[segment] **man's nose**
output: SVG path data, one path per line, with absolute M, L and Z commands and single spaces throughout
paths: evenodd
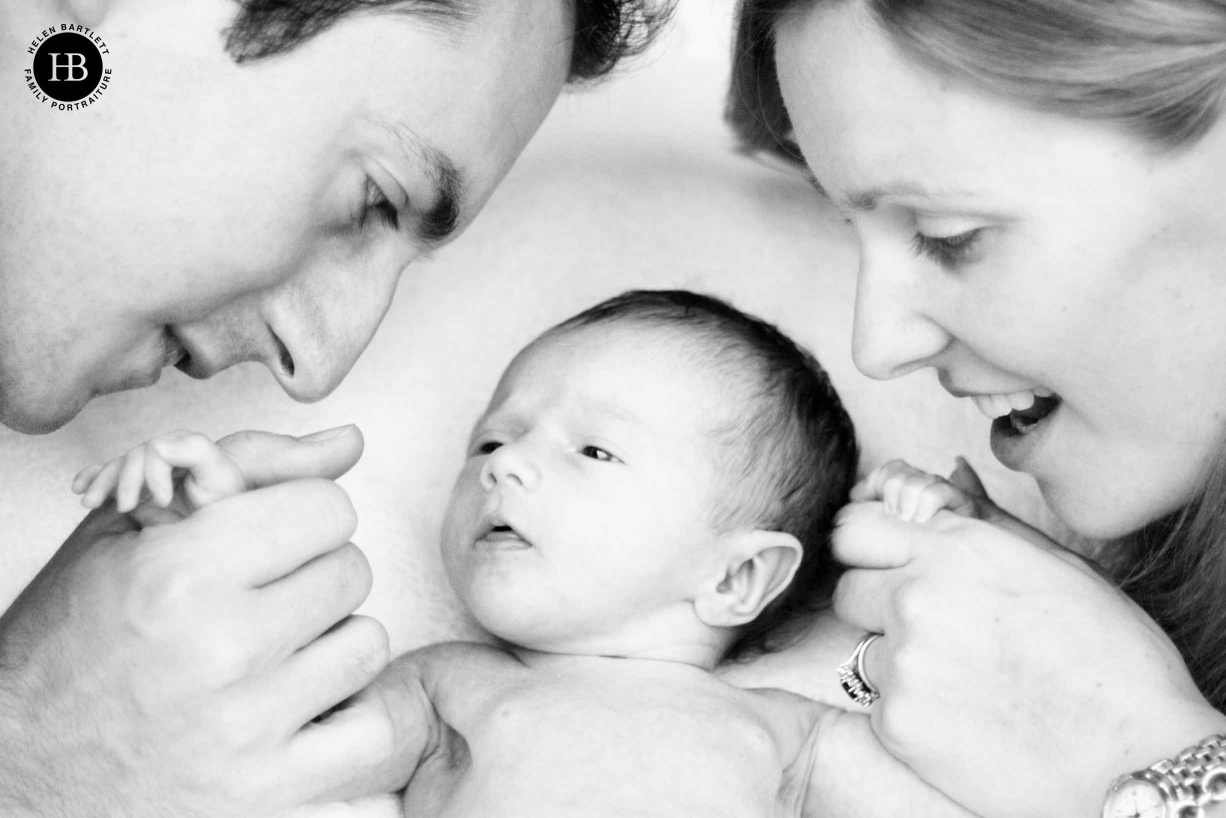
M 309 279 L 290 283 L 270 297 L 265 309 L 269 323 L 283 346 L 282 365 L 272 371 L 288 395 L 301 402 L 312 402 L 323 398 L 337 387 L 369 344 L 392 302 L 399 275 L 398 269 L 395 274 L 372 276 L 363 281 L 352 275 L 331 280 Z
M 541 480 L 541 471 L 533 456 L 530 445 L 524 441 L 515 441 L 501 446 L 493 451 L 486 460 L 481 473 L 481 481 L 484 488 L 488 491 L 499 485 L 508 488 L 513 487 L 533 492 L 539 485 Z
M 915 265 L 890 265 L 862 254 L 856 294 L 852 350 L 854 363 L 865 375 L 877 379 L 892 379 L 931 365 L 932 359 L 948 346 L 952 337 L 931 314 L 927 307 L 933 295 L 929 284 L 921 277 L 935 275 L 930 269 L 915 270 Z

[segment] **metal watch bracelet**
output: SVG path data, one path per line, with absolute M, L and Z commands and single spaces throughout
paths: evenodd
M 1226 735 L 1212 735 L 1201 742 L 1185 749 L 1172 758 L 1160 761 L 1138 774 L 1156 785 L 1166 797 L 1171 814 L 1177 818 L 1204 818 L 1206 805 L 1226 800 Z

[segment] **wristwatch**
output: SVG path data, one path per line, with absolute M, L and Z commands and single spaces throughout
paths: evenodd
M 1226 800 L 1226 735 L 1212 735 L 1203 741 L 1184 750 L 1172 758 L 1164 759 L 1145 769 L 1122 776 L 1112 782 L 1107 793 L 1102 814 L 1102 818 L 1204 818 L 1206 804 Z

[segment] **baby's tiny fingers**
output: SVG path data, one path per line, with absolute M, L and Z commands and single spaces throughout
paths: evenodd
M 155 503 L 162 508 L 168 507 L 173 500 L 174 494 L 173 468 L 160 454 L 154 446 L 148 446 L 145 451 L 144 460 L 144 476 L 145 484 Z
M 139 446 L 129 451 L 123 460 L 115 493 L 117 510 L 123 513 L 131 512 L 139 503 L 144 486 L 145 466 L 145 446 Z
M 898 514 L 900 518 L 913 521 L 922 522 L 925 518 L 919 517 L 922 499 L 931 492 L 939 492 L 944 481 L 930 474 L 919 472 L 900 481 L 898 504 Z
M 81 470 L 74 478 L 71 489 L 74 494 L 83 494 L 102 470 L 105 464 L 94 464 Z
M 88 508 L 98 508 L 108 499 L 115 487 L 124 459 L 118 458 L 104 464 L 92 480 L 82 499 L 82 504 Z
M 916 502 L 916 510 L 914 520 L 918 522 L 924 522 L 930 519 L 940 510 L 947 509 L 962 514 L 967 499 L 961 491 L 946 481 L 938 478 L 935 482 L 921 493 Z
M 856 502 L 878 500 L 884 499 L 884 490 L 887 483 L 897 477 L 906 475 L 916 470 L 903 460 L 895 459 L 880 466 L 875 469 L 852 488 L 849 499 Z

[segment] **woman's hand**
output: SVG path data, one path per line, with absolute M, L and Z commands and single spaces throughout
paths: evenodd
M 886 513 L 879 501 L 852 504 L 842 511 L 834 540 L 836 556 L 850 568 L 836 588 L 835 613 L 848 624 L 886 635 L 869 646 L 865 672 L 882 693 L 871 712 L 872 727 L 886 748 L 933 785 L 973 811 L 988 816 L 1090 816 L 1098 813 L 1108 784 L 1116 775 L 1146 766 L 1226 727 L 1226 719 L 1202 700 L 1172 643 L 1139 608 L 1076 556 L 1051 543 L 1049 547 L 984 521 L 942 512 L 920 525 Z

